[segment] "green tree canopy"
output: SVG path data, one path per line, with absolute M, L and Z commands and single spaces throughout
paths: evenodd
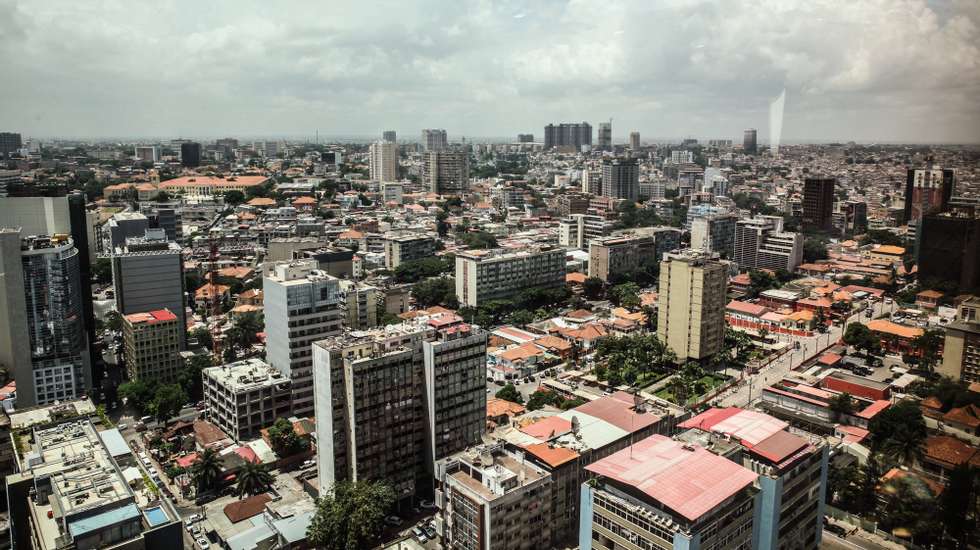
M 583 284 L 583 293 L 585 297 L 591 300 L 596 300 L 601 298 L 603 294 L 605 285 L 601 279 L 597 277 L 588 277 Z
M 897 403 L 882 411 L 871 420 L 869 427 L 871 438 L 872 446 L 879 449 L 886 449 L 891 445 L 891 452 L 900 450 L 905 457 L 912 457 L 915 449 L 920 448 L 927 435 L 926 427 L 921 410 L 915 401 L 905 400 Z
M 244 203 L 246 199 L 244 194 L 240 191 L 236 190 L 231 190 L 223 193 L 224 201 L 225 203 L 232 206 L 236 206 Z
M 501 399 L 519 404 L 523 404 L 524 400 L 521 394 L 512 383 L 509 383 L 496 392 L 495 397 Z
M 326 550 L 357 550 L 374 547 L 383 529 L 383 523 L 385 515 L 397 499 L 394 490 L 384 482 L 365 481 L 349 482 L 345 481 L 335 484 L 329 492 L 317 500 L 315 514 L 307 530 L 307 537 L 312 546 Z
M 451 257 L 430 257 L 401 263 L 394 269 L 394 276 L 397 281 L 402 283 L 413 282 L 417 282 L 423 279 L 434 277 L 453 270 L 455 266 L 455 260 Z
M 275 479 L 273 475 L 264 464 L 247 460 L 242 468 L 237 474 L 237 486 L 238 494 L 240 499 L 247 495 L 256 495 L 267 491 Z
M 295 430 L 294 426 L 285 418 L 280 417 L 276 421 L 267 431 L 271 446 L 278 456 L 283 457 L 287 457 L 307 450 L 311 447 L 309 441 L 299 435 Z
M 222 466 L 220 458 L 215 450 L 209 448 L 200 453 L 197 460 L 191 467 L 191 474 L 198 492 L 203 493 L 217 488 L 221 478 L 222 472 Z
M 441 277 L 434 277 L 416 283 L 412 288 L 411 294 L 419 307 L 426 308 L 437 305 L 441 305 L 450 309 L 456 309 L 459 305 L 455 293 L 455 286 L 452 279 Z

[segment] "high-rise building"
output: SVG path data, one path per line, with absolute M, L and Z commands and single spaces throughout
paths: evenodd
M 741 270 L 762 269 L 795 271 L 802 261 L 803 247 L 803 234 L 783 231 L 783 218 L 778 216 L 756 216 L 755 218 L 739 220 L 735 223 L 734 254 L 732 258 Z
M 581 183 L 581 189 L 582 193 L 598 195 L 602 193 L 602 172 L 598 169 L 594 169 L 590 167 L 587 167 L 582 170 Z
M 918 277 L 921 281 L 930 280 L 949 283 L 956 286 L 959 292 L 980 292 L 980 207 L 952 203 L 948 212 L 933 214 L 927 214 L 921 219 L 919 232 L 916 244 L 917 249 Z
M 632 131 L 629 136 L 630 144 L 630 148 L 635 151 L 639 149 L 641 145 L 640 137 L 640 133 L 636 131 Z
M 904 212 L 905 222 L 910 225 L 915 225 L 925 214 L 940 213 L 946 211 L 955 187 L 956 174 L 954 169 L 926 168 L 924 169 L 908 169 L 905 191 Z
M 171 202 L 144 202 L 140 204 L 140 214 L 145 216 L 148 228 L 164 230 L 167 240 L 177 242 L 182 236 L 182 214 L 183 208 L 178 200 Z
M 260 435 L 260 430 L 273 425 L 278 418 L 289 418 L 292 414 L 292 383 L 290 379 L 258 358 L 251 358 L 220 366 L 205 368 L 202 372 L 204 400 L 209 412 L 207 418 L 236 441 L 241 442 Z
M 834 189 L 836 182 L 836 178 L 826 177 L 807 177 L 804 181 L 802 228 L 806 231 L 832 232 L 833 228 Z
M 224 160 L 233 160 L 235 157 L 235 150 L 239 148 L 239 143 L 238 139 L 232 138 L 224 138 L 216 140 L 215 145 L 216 149 L 220 152 Z
M 572 148 L 576 150 L 581 150 L 583 146 L 591 146 L 592 142 L 592 128 L 590 124 L 586 122 L 574 123 L 549 124 L 544 129 L 544 148 L 549 149 L 555 147 L 563 147 Z
M 80 275 L 80 253 L 68 235 L 40 236 L 22 236 L 19 229 L 0 229 L 0 320 L 0 363 L 17 381 L 17 408 L 75 399 L 89 393 L 93 384 L 90 352 L 83 312 L 83 287 Z
M 469 155 L 463 151 L 453 151 L 438 150 L 425 153 L 423 160 L 423 178 L 426 185 L 432 193 L 447 195 L 459 195 L 465 193 L 469 186 Z
M 370 179 L 381 182 L 388 182 L 397 181 L 398 177 L 398 145 L 393 141 L 381 141 L 371 144 L 369 149 L 370 163 Z
M 128 381 L 157 381 L 166 383 L 176 381 L 178 370 L 182 365 L 180 353 L 181 335 L 187 328 L 179 325 L 178 316 L 166 309 L 123 315 L 123 337 Z
M 4 132 L 0 132 L 0 159 L 10 159 L 22 146 L 22 139 L 20 133 Z
M 417 496 L 431 497 L 434 462 L 480 442 L 485 428 L 486 395 L 485 387 L 486 333 L 450 312 L 367 331 L 353 331 L 314 343 L 316 417 L 324 420 L 317 424 L 319 484 L 322 492 L 338 481 L 356 479 L 384 480 L 394 488 L 401 503 Z
M 740 465 L 719 456 L 700 446 L 679 442 L 662 435 L 653 435 L 588 466 L 586 470 L 594 476 L 590 483 L 581 484 L 582 517 L 578 546 L 581 550 L 602 549 L 668 549 L 685 550 L 701 548 L 736 550 L 752 548 L 755 511 L 758 491 L 753 487 L 759 475 Z
M 160 149 L 156 146 L 135 146 L 134 151 L 134 156 L 138 161 L 155 163 L 160 161 Z
M 367 284 L 347 279 L 340 279 L 341 290 L 344 300 L 342 308 L 345 312 L 345 327 L 356 330 L 364 330 L 372 328 L 378 325 L 379 289 Z
M 125 246 L 126 240 L 130 238 L 137 238 L 144 237 L 149 226 L 149 219 L 143 213 L 126 211 L 114 214 L 108 221 L 103 229 L 103 235 L 107 234 L 108 242 L 108 249 L 112 251 L 119 247 Z
M 201 144 L 196 142 L 185 142 L 180 145 L 181 164 L 185 167 L 195 167 L 200 166 L 201 160 Z
M 602 165 L 602 195 L 606 197 L 636 201 L 639 197 L 639 165 L 636 159 L 615 158 L 604 161 Z
M 947 324 L 941 365 L 936 369 L 939 374 L 963 381 L 969 384 L 980 382 L 980 298 L 972 296 L 962 302 L 958 307 L 956 320 Z
M 661 263 L 659 289 L 658 337 L 676 354 L 679 360 L 691 359 L 700 360 L 710 356 L 721 350 L 724 338 L 727 282 L 727 268 L 712 255 L 690 250 L 683 253 L 667 253 Z
M 597 135 L 597 144 L 599 149 L 603 151 L 612 151 L 612 136 L 611 121 L 609 122 L 603 122 L 599 124 Z
M 441 497 L 437 499 L 440 509 L 436 517 L 436 531 L 441 534 L 445 547 L 461 550 L 521 550 L 533 548 L 548 548 L 552 546 L 551 495 L 553 480 L 548 472 L 532 463 L 525 461 L 523 455 L 506 450 L 502 444 L 487 444 L 459 453 L 436 464 L 436 477 Z
M 293 402 L 293 415 L 310 416 L 314 410 L 313 382 L 313 342 L 340 334 L 345 317 L 342 305 L 344 299 L 338 279 L 320 270 L 315 259 L 276 263 L 263 280 L 265 332 L 267 336 L 266 362 L 292 380 Z
M 745 129 L 743 136 L 743 152 L 747 154 L 755 154 L 758 152 L 757 141 L 757 129 Z
M 442 151 L 448 148 L 448 144 L 447 133 L 445 129 L 422 129 L 422 144 L 424 148 L 424 151 Z
M 565 252 L 563 248 L 542 247 L 513 252 L 505 252 L 497 250 L 478 250 L 461 252 L 456 255 L 455 281 L 457 298 L 462 306 L 477 307 L 491 300 L 506 300 L 514 298 L 523 291 L 534 288 L 541 289 L 559 289 L 565 284 Z
M 394 232 L 384 235 L 385 268 L 389 270 L 393 270 L 403 263 L 433 257 L 437 248 L 436 240 L 432 236 L 416 233 L 400 233 Z
M 387 130 L 383 132 L 383 141 L 391 143 L 397 143 L 397 136 L 396 131 L 392 130 Z
M 533 143 L 534 141 L 534 135 L 532 134 L 518 134 L 518 140 L 517 138 L 518 143 Z
M 842 210 L 844 233 L 855 235 L 863 233 L 867 230 L 868 225 L 867 210 L 867 203 L 862 201 L 849 200 L 844 203 Z
M 175 243 L 167 241 L 163 230 L 147 230 L 145 237 L 128 238 L 123 246 L 114 248 L 111 257 L 116 310 L 123 315 L 166 309 L 178 316 L 180 329 L 180 350 L 186 349 L 186 304 L 182 248 Z
M 691 247 L 710 253 L 719 254 L 722 259 L 734 259 L 736 227 L 739 217 L 734 214 L 713 214 L 694 218 L 691 222 Z
M 634 233 L 592 239 L 589 245 L 589 258 L 588 275 L 609 282 L 617 276 L 625 275 L 644 266 L 647 261 L 655 261 L 659 266 L 659 261 L 665 253 L 679 248 L 681 232 L 673 228 L 665 227 L 638 228 Z
M 571 214 L 559 221 L 559 245 L 572 248 L 587 249 L 590 243 L 594 239 L 611 235 L 615 229 L 616 222 L 594 214 Z

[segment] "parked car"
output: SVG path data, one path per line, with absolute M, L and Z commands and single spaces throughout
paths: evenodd
M 203 537 L 197 539 L 197 543 L 202 550 L 204 550 L 208 549 L 210 545 L 208 541 Z
M 419 527 L 415 526 L 412 530 L 413 535 L 420 541 L 424 543 L 428 540 L 427 536 L 423 530 Z
M 431 510 L 431 509 L 435 509 L 436 507 L 433 501 L 427 500 L 421 500 L 420 502 L 420 506 L 424 509 Z
M 402 521 L 401 518 L 395 515 L 387 516 L 384 521 L 388 526 L 396 527 L 400 525 Z
M 825 528 L 828 531 L 840 537 L 845 537 L 847 534 L 847 530 L 843 527 L 839 525 L 835 524 L 827 524 Z
M 434 528 L 430 526 L 426 526 L 422 529 L 428 537 L 428 538 L 433 540 L 437 537 L 437 533 Z

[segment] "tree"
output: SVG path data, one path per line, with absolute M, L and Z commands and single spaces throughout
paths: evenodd
M 193 402 L 200 401 L 203 397 L 203 386 L 202 373 L 203 369 L 214 366 L 212 355 L 209 353 L 195 354 L 188 360 L 185 367 L 178 372 L 177 379 L 178 384 L 186 390 L 189 400 Z
M 944 331 L 936 329 L 927 330 L 913 341 L 913 347 L 919 350 L 920 354 L 918 358 L 920 368 L 931 373 L 942 356 L 941 352 L 944 341 Z
M 156 391 L 156 384 L 140 380 L 125 382 L 118 387 L 118 396 L 126 400 L 128 404 L 132 406 L 142 414 L 148 412 L 149 406 L 153 399 Z
M 641 301 L 639 297 L 639 288 L 637 284 L 632 282 L 617 285 L 611 288 L 609 293 L 611 301 L 615 304 L 628 309 L 636 309 L 640 307 Z
M 877 414 L 870 422 L 869 427 L 873 446 L 880 449 L 886 448 L 891 440 L 895 440 L 893 451 L 900 450 L 904 453 L 908 452 L 904 458 L 913 457 L 911 448 L 921 446 L 927 435 L 927 431 L 921 410 L 915 402 L 906 400 L 895 404 Z
M 395 279 L 399 282 L 416 282 L 424 279 L 438 276 L 453 269 L 455 261 L 452 257 L 431 257 L 400 263 L 394 270 Z
M 276 421 L 267 431 L 271 447 L 279 457 L 287 457 L 308 450 L 310 446 L 309 441 L 301 437 L 295 430 L 293 424 L 286 419 L 280 417 Z
M 963 462 L 951 471 L 946 488 L 941 495 L 939 508 L 941 521 L 946 530 L 948 535 L 964 546 L 968 543 L 969 533 L 975 533 L 976 514 L 969 513 L 975 508 L 978 471 L 970 466 L 968 462 Z
M 232 206 L 236 206 L 244 203 L 246 199 L 244 194 L 240 191 L 236 190 L 231 190 L 224 193 L 223 197 L 225 203 Z
M 644 328 L 650 332 L 656 332 L 658 324 L 658 310 L 656 306 L 647 305 L 641 307 L 641 311 L 644 315 Z
M 222 467 L 220 457 L 214 449 L 207 448 L 201 453 L 191 467 L 191 474 L 198 492 L 200 494 L 216 488 L 220 480 L 222 473 Z
M 495 237 L 486 231 L 465 232 L 458 238 L 466 247 L 474 249 L 489 249 L 496 248 L 499 246 Z
M 170 202 L 171 198 L 168 192 L 164 190 L 160 190 L 154 197 L 154 201 L 163 203 L 164 202 Z
M 105 324 L 107 329 L 111 331 L 116 332 L 121 331 L 122 327 L 122 316 L 117 311 L 113 310 L 108 312 L 105 317 Z
M 394 490 L 384 482 L 366 481 L 344 481 L 335 484 L 327 494 L 316 500 L 316 511 L 307 531 L 307 537 L 311 546 L 328 550 L 355 550 L 374 547 L 383 529 L 384 516 L 394 503 L 396 498 Z
M 904 532 L 918 540 L 916 542 L 922 543 L 921 536 L 926 535 L 935 528 L 932 521 L 935 513 L 934 499 L 917 491 L 911 487 L 909 479 L 905 477 L 900 477 L 888 482 L 883 488 L 884 498 L 879 513 L 880 523 L 885 530 L 897 534 Z
M 867 326 L 861 323 L 856 322 L 849 324 L 842 338 L 845 343 L 859 349 L 863 350 L 870 355 L 876 355 L 880 350 L 880 340 L 870 330 Z
M 829 405 L 830 410 L 839 418 L 844 415 L 852 414 L 855 409 L 855 404 L 851 394 L 844 392 L 837 395 L 830 400 Z
M 111 259 L 103 257 L 95 260 L 92 266 L 92 273 L 96 282 L 100 284 L 106 284 L 112 281 L 112 268 Z
M 604 283 L 599 277 L 588 277 L 583 284 L 583 293 L 589 300 L 596 300 L 602 297 L 604 289 Z
M 158 387 L 154 395 L 153 400 L 150 406 L 150 410 L 155 418 L 162 423 L 177 415 L 188 400 L 187 394 L 182 386 L 178 384 L 166 384 Z
M 525 403 L 523 397 L 512 383 L 509 383 L 495 393 L 496 398 L 505 400 L 519 404 Z
M 246 495 L 255 495 L 265 492 L 273 482 L 275 478 L 268 470 L 266 465 L 260 463 L 247 460 L 242 468 L 237 474 L 237 486 L 238 494 L 240 499 Z
M 209 330 L 203 327 L 199 327 L 189 332 L 191 333 L 188 334 L 189 339 L 197 341 L 202 348 L 211 349 L 213 346 L 213 339 Z
M 426 308 L 437 305 L 442 305 L 451 309 L 456 309 L 459 305 L 455 293 L 455 287 L 451 279 L 440 277 L 434 277 L 416 283 L 412 288 L 411 294 L 419 307 Z
M 258 314 L 254 312 L 249 312 L 238 317 L 226 334 L 226 342 L 231 346 L 233 346 L 243 351 L 247 351 L 254 343 L 258 341 L 258 333 L 262 331 L 264 327 L 264 323 Z
M 748 292 L 749 298 L 755 298 L 763 291 L 775 288 L 779 288 L 779 283 L 775 277 L 767 271 L 753 269 L 749 271 L 750 285 Z
M 884 450 L 891 456 L 897 458 L 900 463 L 909 466 L 914 465 L 918 459 L 922 456 L 922 445 L 924 437 L 915 430 L 899 430 L 893 433 L 891 437 L 884 445 Z
M 544 390 L 535 390 L 529 397 L 526 408 L 531 411 L 538 410 L 547 405 L 556 406 L 561 400 L 555 393 Z
M 808 263 L 829 258 L 826 244 L 820 239 L 809 237 L 805 239 L 803 247 L 803 260 Z

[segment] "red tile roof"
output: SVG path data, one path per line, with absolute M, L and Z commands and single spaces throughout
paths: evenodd
M 544 441 L 571 431 L 571 422 L 563 418 L 556 416 L 552 416 L 523 427 L 520 431 L 526 434 Z
M 555 468 L 575 459 L 580 455 L 572 450 L 564 447 L 556 446 L 552 446 L 547 443 L 540 443 L 536 444 L 523 446 L 523 448 L 533 455 L 545 462 L 551 467 Z
M 925 458 L 941 463 L 947 467 L 954 467 L 964 463 L 970 462 L 977 454 L 977 448 L 969 445 L 953 437 L 947 436 L 928 436 L 925 442 L 923 451 Z
M 263 493 L 249 497 L 243 500 L 237 500 L 225 506 L 223 512 L 233 524 L 243 520 L 256 516 L 262 513 L 266 504 L 273 499 L 267 494 Z

